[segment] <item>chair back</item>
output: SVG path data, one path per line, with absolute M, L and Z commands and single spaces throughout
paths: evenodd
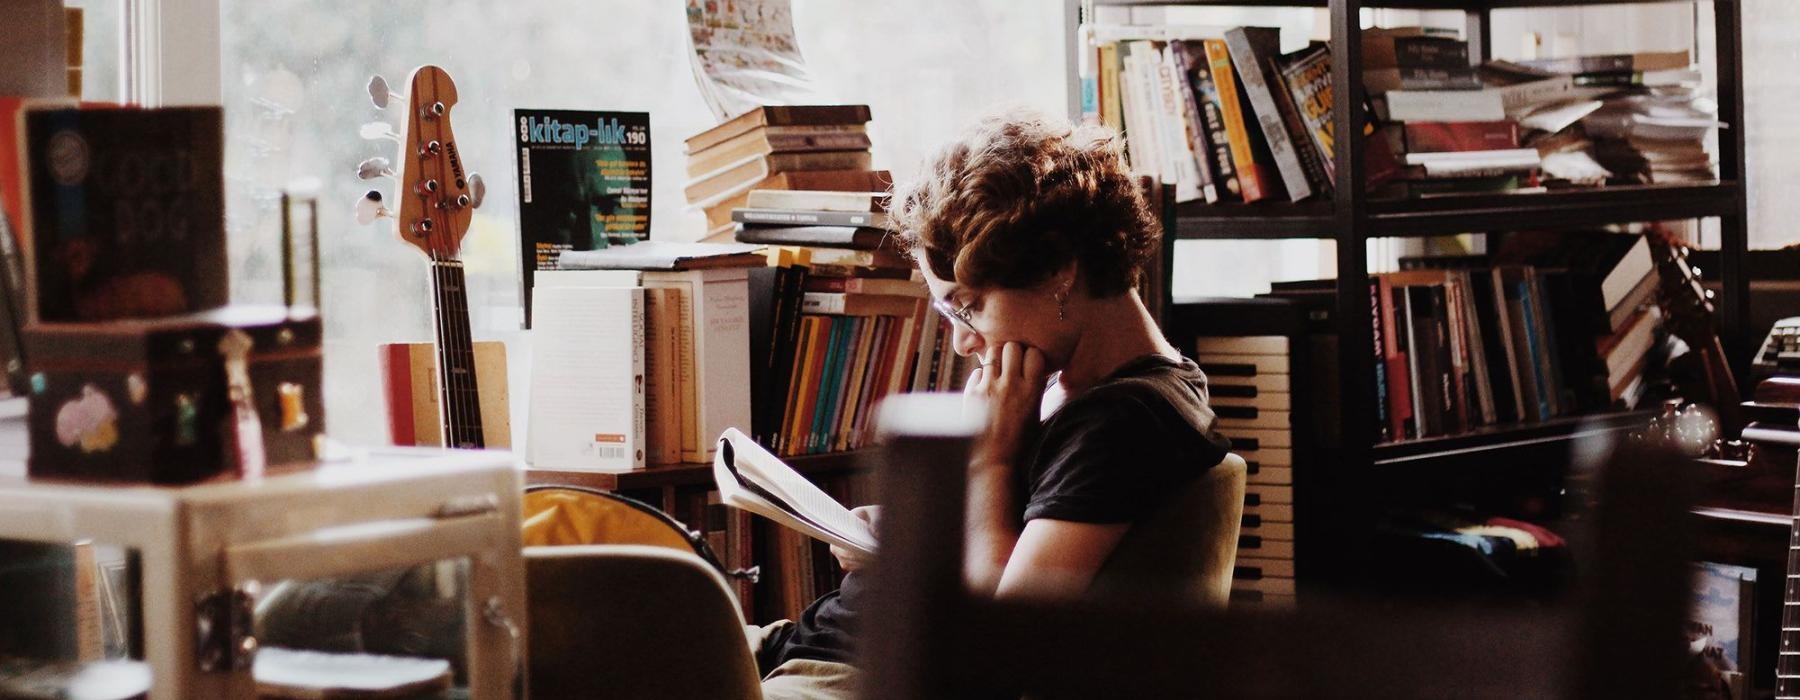
M 761 698 L 760 677 L 746 638 L 743 619 L 724 577 L 710 564 L 693 554 L 666 547 L 639 545 L 580 545 L 525 548 L 529 617 L 528 645 L 532 696 L 539 697 L 576 697 L 753 700 Z
M 1098 597 L 1138 599 L 1154 596 L 1161 600 L 1211 608 L 1223 608 L 1228 599 L 1241 524 L 1246 486 L 1247 463 L 1239 456 L 1229 453 L 1226 458 L 1190 483 L 1158 511 L 1134 525 L 1096 578 L 1093 593 Z

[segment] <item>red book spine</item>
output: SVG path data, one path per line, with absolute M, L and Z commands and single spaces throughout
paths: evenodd
M 1518 124 L 1511 120 L 1496 121 L 1434 122 L 1408 122 L 1404 124 L 1404 135 L 1407 151 L 1413 153 L 1461 152 L 1514 149 L 1519 148 L 1519 133 Z
M 403 343 L 383 345 L 381 368 L 388 409 L 389 427 L 393 444 L 400 446 L 418 445 L 414 427 L 414 415 L 411 358 L 410 346 Z

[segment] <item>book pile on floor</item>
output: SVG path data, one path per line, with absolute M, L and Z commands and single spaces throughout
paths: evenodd
M 886 190 L 891 180 L 888 172 L 872 169 L 867 125 L 871 118 L 867 105 L 809 105 L 805 106 L 766 106 L 754 109 L 685 140 L 688 157 L 686 197 L 690 208 L 703 210 L 707 218 L 707 240 L 729 240 L 733 224 L 730 217 L 732 210 L 743 207 L 751 189 L 841 190 L 866 192 Z
M 1524 193 L 1576 186 L 1716 181 L 1716 167 L 1703 142 L 1718 127 L 1717 107 L 1698 86 L 1701 76 L 1685 50 L 1472 64 L 1468 44 L 1456 30 L 1422 27 L 1364 29 L 1360 42 L 1372 124 L 1365 127 L 1364 186 L 1380 197 L 1430 197 L 1469 193 Z M 1123 132 L 1131 169 L 1174 184 L 1177 202 L 1299 201 L 1328 194 L 1335 184 L 1330 53 L 1320 43 L 1283 55 L 1277 28 L 1099 24 L 1082 28 L 1081 83 L 1084 120 Z
M 1373 410 L 1382 442 L 1459 435 L 1484 426 L 1539 422 L 1562 416 L 1633 408 L 1643 399 L 1648 385 L 1646 372 L 1659 345 L 1661 318 L 1653 298 L 1659 282 L 1647 242 L 1641 235 L 1585 231 L 1518 233 L 1492 255 L 1402 258 L 1402 271 L 1370 276 L 1376 360 Z M 1335 280 L 1275 283 L 1271 295 L 1298 299 L 1322 299 L 1335 294 Z

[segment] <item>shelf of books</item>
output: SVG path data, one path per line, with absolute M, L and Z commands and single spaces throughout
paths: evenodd
M 1278 423 L 1292 431 L 1292 519 L 1299 533 L 1273 541 L 1298 548 L 1299 582 L 1333 583 L 1332 541 L 1354 528 L 1414 533 L 1446 527 L 1442 513 L 1381 530 L 1389 502 L 1334 503 L 1345 486 L 1383 481 L 1429 498 L 1462 488 L 1493 494 L 1491 506 L 1546 486 L 1576 440 L 1637 429 L 1674 384 L 1662 369 L 1678 352 L 1657 300 L 1680 256 L 1655 246 L 1645 231 L 1676 228 L 1660 222 L 1717 219 L 1725 290 L 1713 303 L 1723 337 L 1736 338 L 1749 315 L 1742 257 L 1746 243 L 1741 28 L 1736 3 L 1720 2 L 1700 11 L 1714 38 L 1716 76 L 1703 75 L 1695 48 L 1493 61 L 1490 9 L 1636 3 L 1527 0 L 1237 1 L 1070 0 L 1069 84 L 1073 117 L 1118 131 L 1133 169 L 1164 181 L 1174 200 L 1174 238 L 1194 240 L 1320 239 L 1336 241 L 1338 267 L 1351 278 L 1276 283 L 1260 298 L 1176 301 L 1164 319 L 1172 340 L 1200 353 L 1219 394 L 1221 423 L 1258 448 L 1275 435 L 1248 434 L 1244 420 Z M 1208 26 L 1160 6 L 1328 7 L 1331 39 L 1302 44 L 1268 26 Z M 1398 272 L 1370 273 L 1365 238 L 1441 236 L 1483 232 L 1471 254 L 1401 258 Z M 1361 27 L 1361 7 L 1444 9 L 1464 12 L 1453 27 Z M 1191 337 L 1278 332 L 1290 337 L 1288 360 L 1194 344 Z M 1245 321 L 1297 313 L 1299 328 L 1273 329 Z M 1286 396 L 1273 386 L 1291 377 L 1293 414 L 1262 404 Z M 1244 572 L 1249 578 L 1294 575 L 1286 566 Z M 1361 56 L 1350 70 L 1334 59 L 1348 52 Z M 1506 469 L 1522 459 L 1545 469 Z

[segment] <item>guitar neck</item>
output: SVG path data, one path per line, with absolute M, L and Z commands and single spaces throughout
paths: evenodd
M 457 260 L 435 260 L 431 263 L 435 312 L 434 316 L 444 446 L 462 449 L 479 449 L 485 447 L 472 339 L 470 328 L 463 264 Z
M 1797 518 L 1794 524 L 1790 525 L 1790 536 L 1786 572 L 1784 580 L 1779 654 L 1777 661 L 1776 698 L 1800 697 L 1800 577 L 1800 539 L 1800 486 L 1797 486 L 1793 511 Z M 1800 468 L 1795 477 L 1800 480 Z

